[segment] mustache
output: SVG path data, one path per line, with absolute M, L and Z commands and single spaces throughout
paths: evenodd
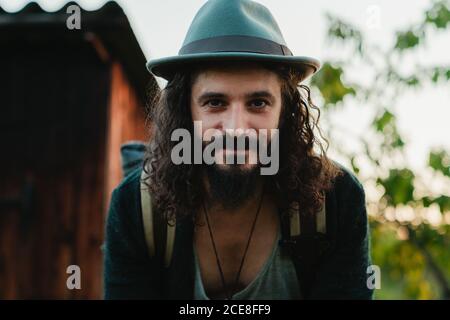
M 219 136 L 212 136 L 210 140 L 203 140 L 202 142 L 203 148 L 213 143 L 219 143 L 223 150 L 246 151 L 252 150 L 257 151 L 259 139 L 257 137 L 247 136 L 249 135 L 234 136 L 227 134 Z M 230 146 L 227 146 L 227 141 Z M 219 140 L 219 142 L 215 141 Z

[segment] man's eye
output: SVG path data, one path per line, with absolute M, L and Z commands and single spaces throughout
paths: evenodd
M 265 107 L 269 104 L 266 100 L 253 100 L 250 105 L 252 105 L 250 106 L 256 109 L 261 109 Z
M 210 106 L 208 107 L 216 108 L 223 107 L 223 101 L 217 99 L 214 99 L 206 101 L 205 105 Z

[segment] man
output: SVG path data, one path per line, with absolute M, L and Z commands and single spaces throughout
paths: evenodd
M 356 178 L 345 168 L 327 157 L 316 131 L 320 131 L 313 113 L 318 110 L 311 102 L 309 89 L 299 83 L 318 70 L 320 64 L 313 58 L 292 56 L 271 13 L 263 6 L 250 0 L 211 0 L 204 5 L 194 18 L 178 56 L 149 61 L 147 66 L 151 72 L 168 80 L 168 84 L 151 105 L 152 134 L 143 166 L 129 175 L 113 193 L 107 223 L 105 247 L 105 297 L 111 299 L 141 298 L 146 299 L 370 299 L 373 293 L 367 286 L 367 269 L 369 262 L 368 232 L 364 190 Z M 155 235 L 164 232 L 167 224 L 176 226 L 174 245 L 167 267 L 163 262 L 164 253 L 149 254 L 144 227 L 148 220 L 142 217 L 141 182 L 147 186 L 153 213 L 165 223 L 154 225 Z M 173 161 L 179 141 L 173 135 L 178 128 L 192 134 L 193 139 L 201 139 L 201 158 L 216 140 L 221 141 L 211 154 L 214 163 Z M 277 162 L 275 173 L 264 175 L 261 170 L 271 164 L 263 164 L 260 149 L 270 149 L 271 162 Z M 237 140 L 247 132 L 261 133 L 266 130 L 270 133 L 262 136 L 248 135 L 244 146 L 224 144 L 225 139 Z M 181 157 L 188 159 L 200 156 L 184 150 Z M 208 129 L 217 132 L 213 139 L 207 135 Z M 250 148 L 251 142 L 258 142 L 258 149 Z M 318 212 L 327 212 L 322 221 Z M 196 123 L 201 123 L 201 130 L 196 130 Z

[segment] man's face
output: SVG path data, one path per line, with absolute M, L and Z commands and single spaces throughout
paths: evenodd
M 224 137 L 227 129 L 233 130 L 240 129 L 244 132 L 252 131 L 259 134 L 261 129 L 266 129 L 270 139 L 270 129 L 277 129 L 279 124 L 282 103 L 281 98 L 281 85 L 277 74 L 257 65 L 249 64 L 240 66 L 209 68 L 197 74 L 192 84 L 190 109 L 193 121 L 202 121 L 202 138 L 206 130 L 211 129 L 219 130 Z M 217 167 L 222 170 L 227 170 L 230 166 L 225 160 L 226 155 L 245 153 L 245 163 L 239 165 L 239 171 L 249 171 L 256 168 L 257 150 L 220 149 L 215 152 L 215 162 Z M 234 131 L 234 135 L 239 136 L 239 132 Z

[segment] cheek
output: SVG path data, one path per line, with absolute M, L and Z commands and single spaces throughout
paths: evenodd
M 202 111 L 200 108 L 194 108 L 196 107 L 192 108 L 191 109 L 192 122 L 197 122 L 197 126 L 198 126 L 200 122 L 201 128 L 201 134 L 203 135 L 205 131 L 211 128 L 214 128 L 215 124 L 217 121 L 217 116 L 212 115 Z
M 201 122 L 202 127 L 203 131 L 204 131 L 208 129 L 213 128 L 216 126 L 217 122 L 220 122 L 220 118 L 216 116 L 212 115 L 207 115 L 209 114 L 198 112 L 200 113 L 193 113 L 192 116 L 193 121 Z
M 280 124 L 282 115 L 283 114 L 283 110 L 281 106 L 280 105 L 274 113 L 273 119 L 273 123 L 275 124 L 273 128 L 280 128 Z
M 205 133 L 206 130 L 210 129 L 214 129 L 216 124 L 220 119 L 217 115 L 209 114 L 205 112 L 202 112 L 201 108 L 191 107 L 191 111 L 192 121 L 197 123 L 194 124 L 199 128 L 195 132 L 198 137 L 201 133 L 201 137 L 203 137 Z
M 262 129 L 274 129 L 279 127 L 280 115 L 280 108 L 277 108 L 265 113 L 260 115 L 259 117 L 255 118 L 254 125 L 255 128 Z

